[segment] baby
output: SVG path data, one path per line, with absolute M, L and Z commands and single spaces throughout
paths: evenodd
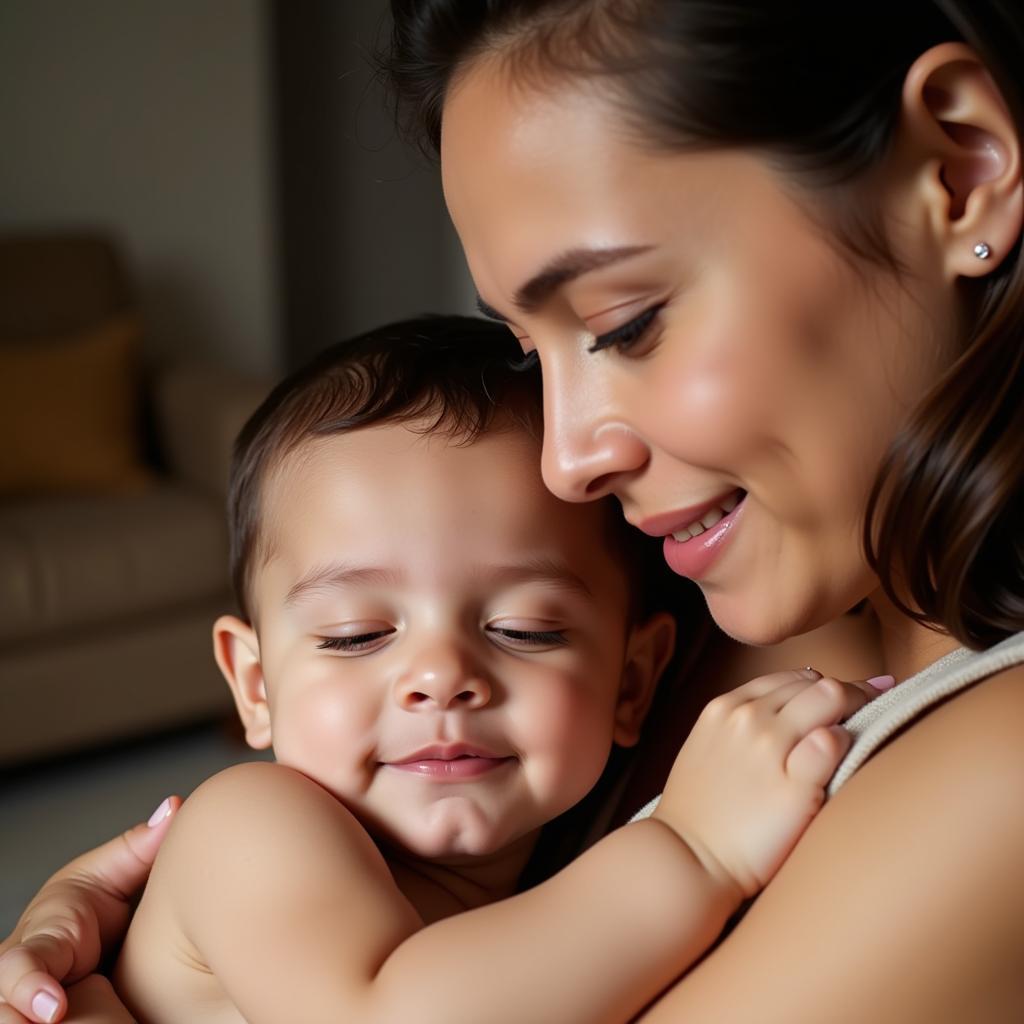
M 115 987 L 137 1018 L 147 1024 L 477 1022 L 624 1023 L 709 948 L 730 916 L 771 878 L 817 810 L 844 743 L 835 723 L 867 698 L 809 670 L 765 676 L 711 703 L 684 746 L 655 817 L 617 829 L 549 878 L 523 892 L 520 880 L 543 827 L 579 802 L 601 777 L 613 745 L 633 746 L 674 643 L 674 619 L 645 605 L 641 552 L 615 506 L 562 503 L 545 490 L 539 472 L 539 386 L 536 371 L 511 366 L 518 350 L 504 329 L 465 318 L 427 318 L 382 329 L 332 348 L 278 386 L 251 419 L 236 443 L 229 499 L 232 568 L 242 615 L 216 621 L 213 646 L 252 747 L 273 749 L 277 762 L 237 765 L 207 781 L 186 801 L 164 844 L 114 970 Z

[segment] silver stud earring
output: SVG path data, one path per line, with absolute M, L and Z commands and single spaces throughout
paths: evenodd
M 973 248 L 973 252 L 976 257 L 981 260 L 986 260 L 990 258 L 991 254 L 991 250 L 988 244 L 984 242 L 978 242 Z

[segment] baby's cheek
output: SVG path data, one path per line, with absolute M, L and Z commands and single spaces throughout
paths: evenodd
M 597 781 L 610 753 L 612 742 L 614 707 L 585 681 L 564 685 L 551 685 L 529 715 L 521 715 L 517 730 L 535 778 L 547 789 L 553 798 L 570 798 L 570 804 L 581 798 Z
M 357 752 L 365 745 L 370 734 L 369 723 L 362 721 L 358 711 L 341 698 L 337 687 L 325 683 L 308 687 L 296 694 L 280 709 L 282 721 L 280 729 L 275 728 L 275 753 L 279 761 L 291 765 L 334 791 L 351 786 L 353 770 L 361 763 Z

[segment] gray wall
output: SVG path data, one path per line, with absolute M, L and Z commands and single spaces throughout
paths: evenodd
M 330 342 L 398 317 L 429 311 L 471 311 L 473 291 L 444 208 L 436 168 L 398 141 L 369 57 L 388 32 L 385 0 L 0 0 L 0 230 L 96 227 L 112 231 L 123 246 L 137 284 L 152 358 L 196 355 L 260 373 L 294 364 Z
M 110 229 L 123 246 L 139 290 L 150 356 L 197 355 L 262 372 L 282 364 L 273 200 L 269 42 L 270 13 L 265 0 L 1 0 L 0 5 L 0 230 L 86 226 Z
M 286 342 L 289 362 L 297 362 L 324 345 L 389 320 L 425 312 L 470 312 L 473 293 L 458 243 L 443 204 L 437 168 L 398 139 L 383 91 L 373 72 L 371 54 L 388 37 L 387 0 L 276 0 L 273 8 L 282 236 L 284 257 Z

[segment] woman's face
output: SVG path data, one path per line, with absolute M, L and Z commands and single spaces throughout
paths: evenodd
M 632 524 L 666 538 L 666 559 L 677 572 L 696 578 L 720 627 L 748 643 L 771 643 L 826 623 L 875 590 L 876 582 L 862 556 L 863 509 L 881 457 L 912 405 L 934 379 L 953 343 L 958 306 L 905 185 L 894 172 L 884 185 L 883 208 L 895 250 L 915 271 L 901 282 L 879 267 L 853 263 L 762 159 L 735 151 L 669 154 L 646 150 L 628 139 L 611 104 L 583 85 L 514 86 L 496 62 L 480 62 L 457 81 L 445 108 L 441 162 L 446 197 L 485 310 L 501 317 L 542 364 L 545 396 L 544 481 L 558 496 L 577 502 L 614 492 Z

